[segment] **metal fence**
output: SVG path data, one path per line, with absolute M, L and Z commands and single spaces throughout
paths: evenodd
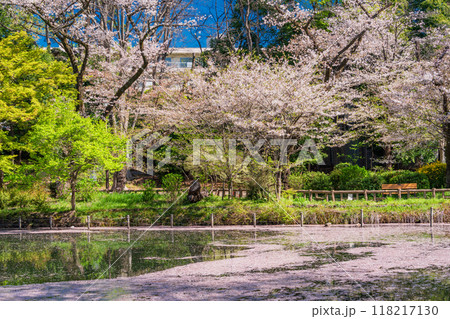
M 0 229 L 48 229 L 76 227 L 88 229 L 106 227 L 121 227 L 126 228 L 152 226 L 150 225 L 171 227 L 184 226 L 202 226 L 213 227 L 218 224 L 223 225 L 237 225 L 224 223 L 224 220 L 219 220 L 213 212 L 202 220 L 199 220 L 194 223 L 187 221 L 172 214 L 165 215 L 164 218 L 147 218 L 129 215 L 122 217 L 94 218 L 90 215 L 72 218 L 69 222 L 63 218 L 46 217 L 13 217 L 0 219 Z M 402 215 L 396 223 L 423 224 L 442 224 L 450 222 L 450 220 L 443 210 L 435 210 L 431 207 L 429 212 L 425 212 L 418 215 Z M 381 224 L 379 213 L 374 213 L 369 211 L 365 212 L 361 209 L 359 213 L 355 213 L 348 217 L 348 224 L 356 224 L 360 226 L 367 225 L 376 225 Z M 298 210 L 296 220 L 292 219 L 292 224 L 302 226 L 306 224 L 315 225 L 322 225 L 317 220 L 317 215 L 303 212 L 301 207 L 294 207 Z M 246 225 L 250 225 L 254 227 L 272 225 L 281 225 L 286 223 L 275 223 L 259 218 L 258 213 L 248 213 L 245 219 L 245 223 L 241 223 L 240 226 Z M 445 221 L 446 215 L 449 220 Z

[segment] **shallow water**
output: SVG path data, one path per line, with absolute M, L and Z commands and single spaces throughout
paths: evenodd
M 0 235 L 0 285 L 18 285 L 38 283 L 105 278 L 130 277 L 196 262 L 209 261 L 234 257 L 234 253 L 245 248 L 237 245 L 252 241 L 256 233 L 237 231 L 191 231 L 187 232 L 177 231 L 162 231 L 145 233 L 121 231 L 107 232 L 102 231 L 86 233 L 34 234 Z M 260 232 L 258 236 L 271 236 L 271 232 Z
M 141 231 L 94 231 L 90 233 L 56 232 L 51 233 L 0 232 L 0 285 L 0 300 L 76 300 L 81 296 L 87 300 L 332 300 L 450 300 L 450 224 L 433 228 L 401 225 L 385 227 L 271 227 L 252 229 L 241 227 L 211 230 L 179 229 L 172 231 L 156 230 L 145 233 Z M 85 280 L 98 277 L 110 279 L 93 283 Z M 23 285 L 29 283 L 46 283 L 42 285 Z M 133 277 L 124 279 L 118 277 Z

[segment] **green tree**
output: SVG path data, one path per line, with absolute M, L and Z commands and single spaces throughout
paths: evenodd
M 33 39 L 24 32 L 17 32 L 4 39 L 0 40 L 0 174 L 11 171 L 14 166 L 12 161 L 21 151 L 29 151 L 24 142 L 24 137 L 35 122 L 37 117 L 42 110 L 57 97 L 64 96 L 71 99 L 77 93 L 74 89 L 74 78 L 70 69 L 66 64 L 56 61 L 44 50 L 37 47 Z M 0 187 L 2 183 L 0 175 Z
M 121 169 L 125 160 L 124 150 L 125 146 L 125 141 L 112 133 L 104 121 L 81 117 L 76 111 L 73 103 L 57 102 L 54 106 L 43 111 L 29 135 L 30 148 L 34 150 L 32 154 L 35 170 L 46 176 L 69 182 L 71 191 L 71 206 L 74 211 L 76 207 L 76 194 L 80 177 L 94 170 L 109 170 L 113 172 Z
M 0 39 L 4 38 L 10 35 L 11 31 L 10 25 L 11 27 L 12 22 L 8 14 L 7 8 L 3 6 L 0 5 Z
M 409 3 L 410 9 L 416 11 L 418 10 L 429 13 L 429 16 L 425 19 L 425 23 L 429 26 L 440 26 L 444 25 L 449 26 L 450 24 L 450 5 L 448 0 L 410 0 Z

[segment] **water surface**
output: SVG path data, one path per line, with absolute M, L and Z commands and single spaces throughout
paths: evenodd
M 12 235 L 0 235 L 0 285 L 19 285 L 37 283 L 105 278 L 130 277 L 196 262 L 208 261 L 234 257 L 234 253 L 247 247 L 240 246 L 254 239 L 256 233 L 243 231 L 154 231 L 145 233 L 139 240 L 132 244 L 143 233 L 138 231 L 134 232 L 120 231 L 80 233 L 26 234 Z M 270 236 L 271 232 L 260 232 L 258 236 Z

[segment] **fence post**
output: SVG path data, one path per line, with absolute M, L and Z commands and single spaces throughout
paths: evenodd
M 256 213 L 253 213 L 253 224 L 254 228 L 256 228 L 257 222 L 256 217 Z
M 402 197 L 402 191 L 400 187 L 398 190 L 398 199 L 401 199 Z
M 361 218 L 361 227 L 363 227 L 364 223 L 364 215 L 363 210 L 362 208 L 360 212 Z
M 301 215 L 301 225 L 300 223 L 301 227 L 303 227 L 304 223 L 304 214 L 302 210 Z
M 49 221 L 50 227 L 51 230 L 53 227 L 53 222 L 52 217 L 50 217 Z
M 367 189 L 365 190 L 364 191 L 364 195 L 366 202 L 368 199 L 368 193 Z
M 433 187 L 432 192 L 433 198 L 437 197 L 436 196 L 436 189 L 434 188 Z
M 377 201 L 376 194 L 376 192 L 373 193 L 373 198 L 375 202 Z
M 333 203 L 335 200 L 335 193 L 334 188 L 331 192 L 332 198 Z
M 312 192 L 312 190 L 309 190 L 309 201 L 312 201 L 313 197 Z
M 130 229 L 130 217 L 131 216 L 127 215 L 127 228 Z
M 173 218 L 173 214 L 171 214 L 170 217 L 170 227 L 173 228 L 173 223 L 174 219 Z
M 431 207 L 430 210 L 430 227 L 433 227 L 433 207 Z
M 211 217 L 211 228 L 214 228 L 214 215 L 212 212 Z
M 22 220 L 20 216 L 19 219 L 19 229 L 22 229 Z

